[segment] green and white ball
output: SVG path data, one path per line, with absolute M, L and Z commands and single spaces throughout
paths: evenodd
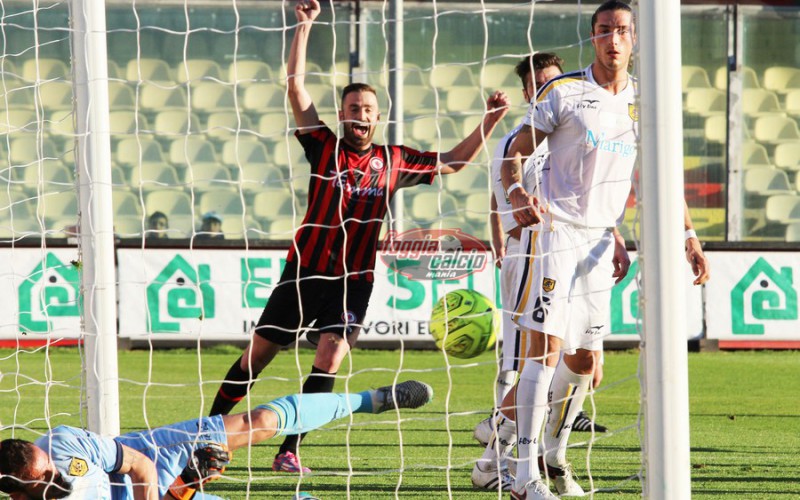
M 432 312 L 429 330 L 435 341 L 437 346 L 451 356 L 464 359 L 472 358 L 494 347 L 497 332 L 499 328 L 499 315 L 493 302 L 482 294 L 473 290 L 462 289 L 447 293 L 436 305 Z

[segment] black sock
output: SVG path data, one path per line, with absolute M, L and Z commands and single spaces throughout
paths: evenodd
M 311 373 L 303 385 L 302 392 L 306 394 L 332 392 L 335 382 L 335 373 L 329 373 L 312 366 Z M 297 449 L 301 441 L 305 437 L 306 433 L 298 435 L 291 435 L 286 437 L 278 452 L 280 454 L 290 451 L 297 455 Z
M 243 399 L 254 382 L 251 378 L 249 371 L 241 370 L 241 355 L 231 367 L 228 372 L 216 395 L 209 414 L 210 416 L 219 415 L 228 415 L 238 402 Z M 255 379 L 259 373 L 253 373 L 252 378 Z

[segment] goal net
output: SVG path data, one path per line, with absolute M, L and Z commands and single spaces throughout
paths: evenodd
M 115 413 L 123 433 L 205 415 L 226 370 L 246 341 L 281 273 L 294 232 L 302 223 L 309 197 L 309 165 L 297 140 L 286 88 L 286 64 L 296 22 L 291 1 L 105 2 L 106 60 L 96 60 L 96 46 L 75 46 L 76 18 L 90 10 L 85 3 L 2 1 L 0 5 L 0 259 L 4 314 L 0 324 L 0 436 L 34 439 L 55 425 L 91 426 L 87 413 Z M 323 122 L 336 129 L 342 86 L 363 81 L 376 88 L 382 113 L 376 143 L 400 142 L 423 151 L 449 151 L 482 121 L 489 92 L 504 90 L 512 103 L 509 113 L 466 171 L 400 192 L 381 233 L 421 230 L 439 236 L 458 230 L 491 258 L 490 161 L 498 140 L 520 122 L 528 109 L 514 66 L 532 52 L 556 52 L 565 62 L 565 70 L 584 68 L 594 59 L 588 25 L 595 3 L 398 2 L 325 1 L 309 43 L 306 85 Z M 276 447 L 271 444 L 241 450 L 218 491 L 233 498 L 267 498 L 316 487 L 323 498 L 361 497 L 375 484 L 388 495 L 429 494 L 462 498 L 470 488 L 470 472 L 482 450 L 471 441 L 472 428 L 497 406 L 494 384 L 501 349 L 466 362 L 416 349 L 433 345 L 426 325 L 432 306 L 449 290 L 472 287 L 500 303 L 499 272 L 493 265 L 431 278 L 409 277 L 378 257 L 374 292 L 358 345 L 393 349 L 388 354 L 356 349 L 337 373 L 335 391 L 354 391 L 415 377 L 434 380 L 438 403 L 429 412 L 386 414 L 380 419 L 350 418 L 310 437 L 302 458 L 315 468 L 310 478 L 277 476 L 269 470 Z M 609 433 L 574 434 L 568 455 L 594 490 L 641 491 L 639 379 L 636 363 L 616 368 L 613 354 L 606 357 L 608 379 L 588 397 L 586 411 L 611 428 Z M 90 199 L 109 194 L 115 246 L 103 258 L 114 261 L 116 309 L 110 333 L 85 304 L 109 304 L 97 298 L 98 284 L 85 282 L 86 256 L 105 251 L 101 240 L 86 237 L 112 230 Z M 292 347 L 264 372 L 239 411 L 300 389 L 311 368 L 313 353 Z M 612 338 L 639 340 L 637 262 L 612 294 Z M 105 365 L 100 388 L 119 387 L 119 408 L 93 409 L 92 380 Z M 87 79 L 107 67 L 107 130 L 86 109 L 104 111 Z M 92 339 L 111 334 L 111 345 L 138 349 L 118 351 L 119 376 L 107 350 L 86 349 L 87 331 Z M 632 194 L 622 232 L 633 242 L 636 199 Z M 94 148 L 110 150 L 110 163 L 88 167 Z M 237 349 L 214 346 L 234 342 Z

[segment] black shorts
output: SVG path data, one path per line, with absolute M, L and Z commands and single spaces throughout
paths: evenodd
M 288 262 L 262 313 L 255 330 L 256 334 L 274 343 L 285 346 L 295 342 L 306 329 L 308 341 L 316 344 L 321 333 L 332 333 L 348 339 L 352 338 L 354 343 L 363 322 L 367 309 L 373 286 L 372 282 L 356 280 L 348 280 L 343 277 L 321 276 L 301 267 L 299 281 L 296 264 Z

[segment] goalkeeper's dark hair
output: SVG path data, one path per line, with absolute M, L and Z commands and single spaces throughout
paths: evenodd
M 620 10 L 630 12 L 632 17 L 632 23 L 634 15 L 633 11 L 629 4 L 619 0 L 609 0 L 600 5 L 596 10 L 593 15 L 591 19 L 591 31 L 594 32 L 594 28 L 597 21 L 598 15 L 603 12 L 610 11 L 615 11 Z
M 377 93 L 375 89 L 371 86 L 365 83 L 351 83 L 345 87 L 342 91 L 341 97 L 342 105 L 344 104 L 344 101 L 347 95 L 354 92 L 369 92 L 373 94 L 377 97 Z
M 19 477 L 25 466 L 33 462 L 34 458 L 34 445 L 28 441 L 17 439 L 7 439 L 0 442 L 0 491 L 8 494 L 18 492 L 24 492 L 24 483 Z
M 549 67 L 554 66 L 558 67 L 559 71 L 563 73 L 564 60 L 555 53 L 543 52 L 539 52 L 524 58 L 515 66 L 515 72 L 519 77 L 522 83 L 522 87 L 525 88 L 528 75 L 533 71 L 542 70 Z

